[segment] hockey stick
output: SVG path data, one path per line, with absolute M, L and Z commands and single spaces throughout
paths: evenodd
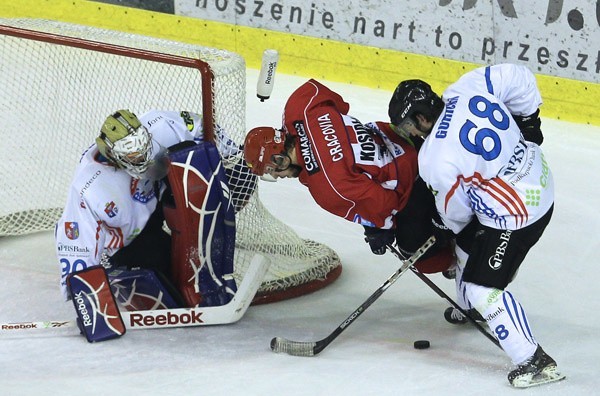
M 290 355 L 299 356 L 315 356 L 324 349 L 335 339 L 350 325 L 373 303 L 404 273 L 435 243 L 435 237 L 431 236 L 410 258 L 403 262 L 402 266 L 393 274 L 364 302 L 349 316 L 331 333 L 327 337 L 315 342 L 292 341 L 281 337 L 276 337 L 271 340 L 270 346 L 273 352 L 284 352 Z
M 501 349 L 502 349 L 498 340 L 481 326 L 467 311 L 462 308 L 432 281 L 425 275 L 413 267 L 410 267 L 410 270 L 417 276 L 441 297 L 448 301 L 452 306 L 461 312 L 467 319 L 471 323 L 494 344 Z M 390 249 L 401 261 L 402 259 L 401 254 L 395 247 L 391 246 Z
M 262 282 L 271 262 L 263 256 L 256 254 L 251 261 L 249 268 L 238 290 L 230 302 L 222 306 L 208 307 L 137 311 L 123 311 L 121 314 L 127 330 L 198 326 L 227 324 L 236 322 L 244 315 Z M 45 321 L 10 323 L 0 323 L 0 334 L 22 330 L 49 329 L 77 327 L 77 322 L 73 321 Z

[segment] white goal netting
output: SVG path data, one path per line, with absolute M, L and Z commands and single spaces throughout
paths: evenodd
M 81 153 L 93 142 L 104 119 L 117 109 L 126 108 L 139 115 L 152 109 L 193 111 L 204 115 L 207 131 L 219 124 L 239 144 L 243 143 L 245 132 L 245 62 L 239 55 L 226 51 L 109 30 L 45 20 L 0 18 L 0 135 L 2 142 L 0 146 L 0 236 L 25 234 L 53 228 L 62 211 L 73 172 Z M 235 276 L 239 285 L 255 251 L 262 253 L 270 259 L 271 267 L 255 299 L 256 303 L 274 301 L 310 292 L 333 281 L 341 271 L 340 260 L 333 250 L 320 243 L 300 238 L 293 230 L 270 214 L 260 201 L 257 190 L 248 203 L 236 216 L 237 227 Z

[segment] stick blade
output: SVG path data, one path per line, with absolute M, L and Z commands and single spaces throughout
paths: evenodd
M 281 337 L 276 337 L 271 340 L 270 346 L 272 351 L 278 353 L 286 353 L 290 355 L 297 356 L 314 356 L 317 343 L 315 342 L 302 342 L 289 340 Z

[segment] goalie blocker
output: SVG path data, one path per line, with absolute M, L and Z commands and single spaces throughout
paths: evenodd
M 197 144 L 185 141 L 182 146 L 170 148 L 168 180 L 169 188 L 163 199 L 163 209 L 166 221 L 171 231 L 171 282 L 177 290 L 185 307 L 213 307 L 227 305 L 236 294 L 237 287 L 232 275 L 235 243 L 235 212 L 225 174 L 218 151 L 212 143 L 204 142 Z M 124 335 L 125 328 L 104 268 L 100 266 L 74 273 L 70 276 L 67 285 L 78 315 L 78 325 L 89 342 L 103 341 Z M 156 278 L 144 273 L 136 278 L 130 273 L 125 277 L 130 283 L 125 283 L 122 276 L 111 279 L 113 291 L 117 291 L 122 305 L 124 293 L 128 302 L 144 300 L 149 303 L 144 308 L 175 308 L 167 288 Z M 126 284 L 131 285 L 131 290 L 123 291 Z
M 67 286 L 77 314 L 77 324 L 82 333 L 89 342 L 97 342 L 119 337 L 125 333 L 125 326 L 113 295 L 110 289 L 110 285 L 105 270 L 102 266 L 96 266 L 70 274 L 67 279 Z

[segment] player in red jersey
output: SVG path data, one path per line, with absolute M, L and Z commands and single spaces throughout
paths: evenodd
M 401 252 L 407 257 L 411 255 L 436 231 L 431 219 L 436 213 L 434 199 L 418 175 L 416 146 L 420 139 L 402 138 L 395 134 L 387 122 L 372 122 L 364 124 L 348 114 L 349 106 L 342 97 L 317 81 L 311 79 L 296 90 L 287 101 L 283 114 L 284 124 L 282 128 L 263 127 L 255 128 L 248 133 L 244 146 L 245 159 L 255 174 L 274 179 L 290 177 L 296 177 L 306 186 L 318 205 L 330 213 L 362 225 L 365 231 L 366 240 L 375 254 L 384 254 L 388 245 L 396 241 Z M 419 270 L 426 273 L 441 272 L 453 264 L 453 256 L 448 241 L 440 237 L 435 246 L 415 265 Z

